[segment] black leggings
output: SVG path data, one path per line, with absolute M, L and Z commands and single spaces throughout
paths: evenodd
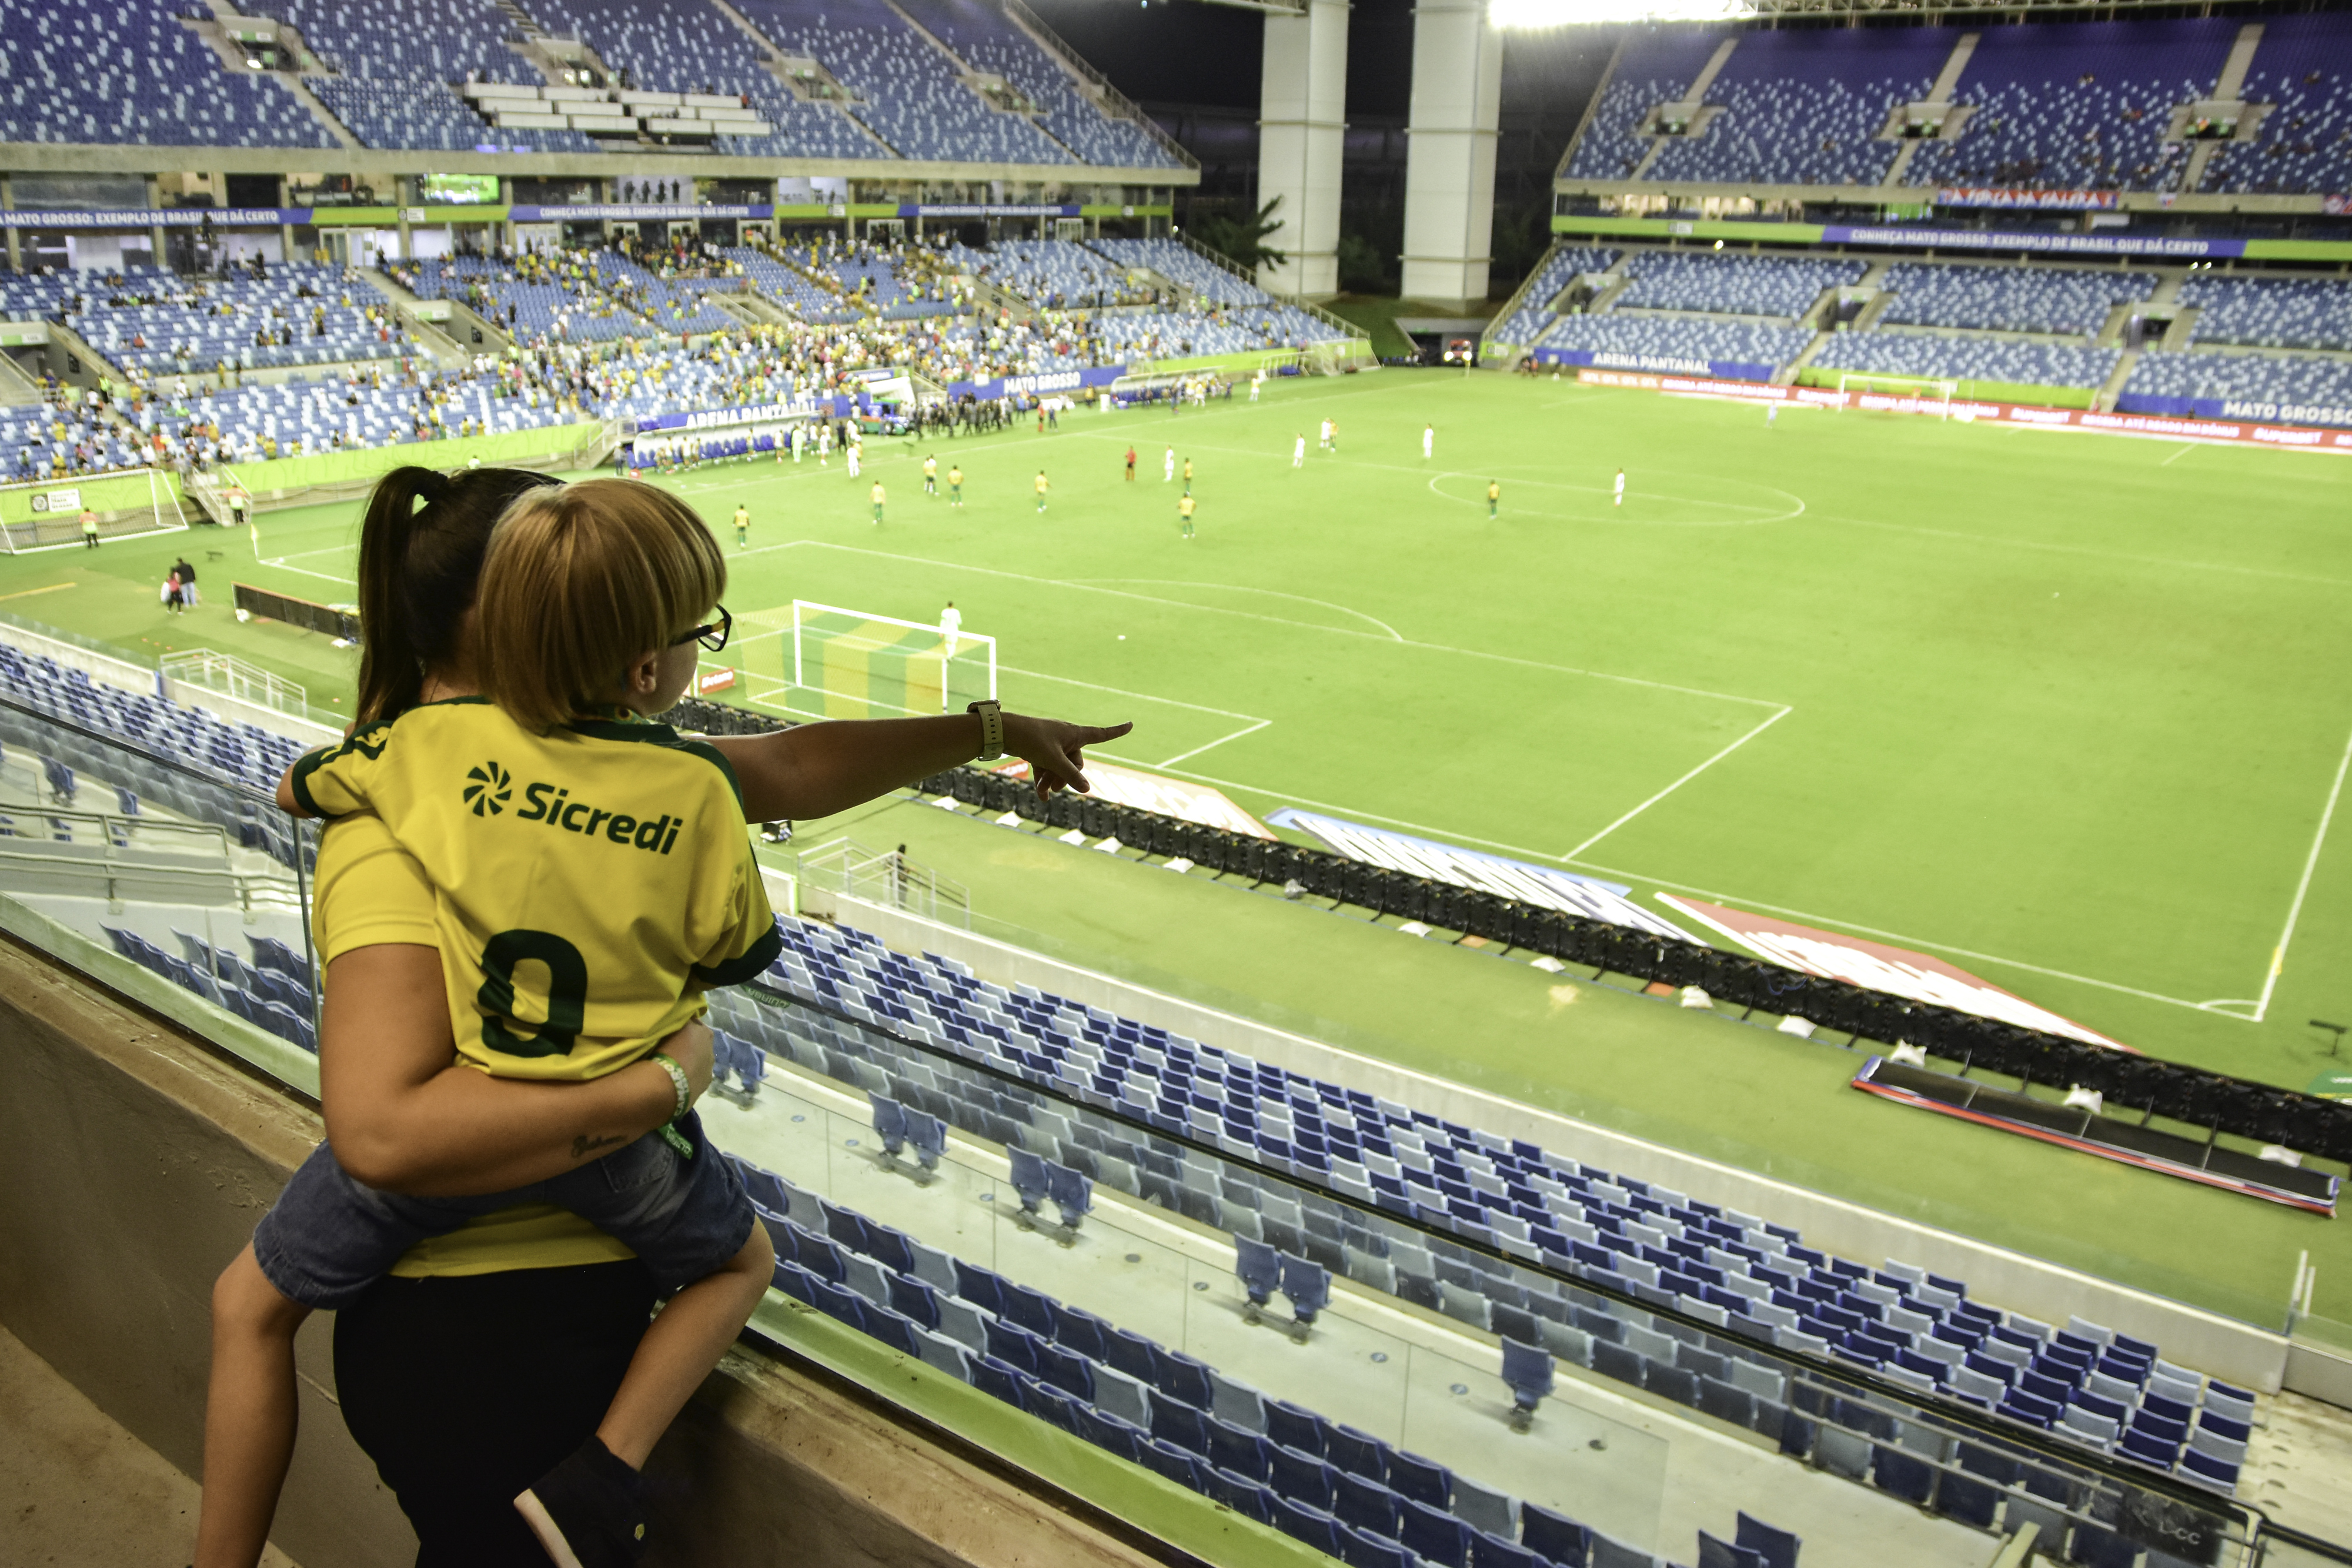
M 646 1329 L 656 1293 L 644 1265 L 634 1260 L 591 1266 L 422 1280 L 386 1277 L 336 1318 L 334 1360 L 342 1413 L 353 1438 L 373 1461 L 420 1538 L 417 1568 L 547 1568 L 548 1560 L 510 1501 L 594 1432 Z

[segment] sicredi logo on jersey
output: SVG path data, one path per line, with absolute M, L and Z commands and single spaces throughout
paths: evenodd
M 685 819 L 664 814 L 655 819 L 644 819 L 569 800 L 569 789 L 535 781 L 523 787 L 525 804 L 516 814 L 519 821 L 544 821 L 565 831 L 605 838 L 607 841 L 667 855 L 673 846 Z M 512 777 L 499 764 L 492 760 L 468 769 L 461 793 L 462 800 L 478 818 L 500 815 L 510 802 L 513 791 Z

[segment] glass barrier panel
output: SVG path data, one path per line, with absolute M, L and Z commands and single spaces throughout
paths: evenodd
M 2249 1561 L 2249 1510 L 2221 1494 L 2052 1437 L 1828 1354 L 1776 1343 L 1769 1329 L 1648 1283 L 1622 1249 L 1602 1268 L 1420 1201 L 1338 1185 L 1313 1126 L 1345 1133 L 1373 1108 L 1257 1082 L 1255 1125 L 1283 1129 L 1279 1155 L 1217 1095 L 1151 1097 L 1076 1037 L 1115 1021 L 1052 999 L 988 988 L 951 966 L 870 946 L 852 956 L 873 973 L 966 988 L 968 1030 L 785 961 L 760 983 L 711 993 L 721 1071 L 702 1111 L 715 1145 L 740 1160 L 782 1259 L 761 1330 L 950 1432 L 1214 1563 L 1307 1563 L 1417 1487 L 1481 1529 L 1528 1503 L 1526 1529 L 1592 1527 L 1633 1551 L 1686 1562 L 1698 1531 L 1728 1540 L 1742 1511 L 1806 1537 L 1813 1565 L 1880 1563 L 1887 1540 L 1918 1564 L 1983 1563 L 1993 1537 L 2028 1522 L 2084 1561 L 2116 1542 L 2202 1564 Z M 318 1002 L 307 899 L 319 832 L 276 811 L 268 789 L 297 746 L 0 649 L 0 926 L 300 1089 L 315 1092 Z M 1125 1033 L 1138 1062 L 1192 1061 L 1200 1090 L 1250 1085 L 1241 1059 L 1191 1054 L 1191 1041 Z M 1016 1006 L 1052 1026 L 982 1024 Z M 1387 1492 L 1342 1484 L 1337 1471 L 1381 1479 Z M 1297 1503 L 1328 1486 L 1333 1512 Z M 2288 1531 L 2264 1560 L 2303 1549 Z

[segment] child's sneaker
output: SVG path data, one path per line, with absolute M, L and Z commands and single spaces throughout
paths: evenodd
M 578 1449 L 515 1499 L 513 1502 L 557 1568 L 631 1568 L 642 1556 L 645 1533 L 642 1478 L 593 1434 Z

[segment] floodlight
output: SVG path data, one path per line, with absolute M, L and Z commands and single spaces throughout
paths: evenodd
M 1754 14 L 1750 0 L 1489 0 L 1489 21 L 1497 27 L 1543 28 L 1576 24 L 1701 21 L 1721 20 Z

